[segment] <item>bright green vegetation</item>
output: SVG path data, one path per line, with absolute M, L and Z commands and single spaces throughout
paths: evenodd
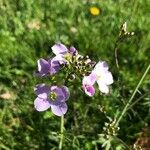
M 111 95 L 105 96 L 97 92 L 93 98 L 89 98 L 81 91 L 78 83 L 70 86 L 71 95 L 68 103 L 69 109 L 65 117 L 65 124 L 64 141 L 63 145 L 64 149 L 87 150 L 101 149 L 101 142 L 99 136 L 103 130 L 104 123 L 109 121 L 106 117 L 106 115 L 113 119 L 122 111 L 125 105 L 130 98 L 132 94 L 150 61 L 150 39 L 149 24 L 150 26 L 149 11 L 150 5 L 149 0 L 99 0 L 95 1 L 77 0 L 12 0 L 0 0 L 0 149 L 9 150 L 27 150 L 32 149 L 39 150 L 58 149 L 60 133 L 60 118 L 55 116 L 49 111 L 39 113 L 33 108 L 33 103 L 36 96 L 33 91 L 35 84 L 47 81 L 43 79 L 35 78 L 33 74 L 37 67 L 37 59 L 51 56 L 51 47 L 54 43 L 59 41 L 67 45 L 73 45 L 83 54 L 88 55 L 95 60 L 106 60 L 109 65 L 115 81 L 111 88 Z M 128 145 L 133 145 L 144 128 L 150 124 L 150 77 L 148 74 L 132 101 L 131 107 L 120 122 L 120 129 L 117 136 Z M 114 55 L 114 50 L 115 42 L 119 34 L 120 26 L 127 21 L 129 31 L 133 31 L 135 35 L 121 42 L 118 47 L 118 51 L 119 71 L 117 70 Z M 101 11 L 100 16 L 94 16 L 90 14 L 89 9 L 93 6 L 97 6 Z M 121 147 L 120 142 L 116 142 L 112 147 L 114 150 Z M 103 106 L 106 114 L 100 111 L 100 106 Z M 132 105 L 137 100 L 139 101 Z

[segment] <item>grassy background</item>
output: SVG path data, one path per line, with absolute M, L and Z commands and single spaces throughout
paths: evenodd
M 112 118 L 119 112 L 123 109 L 124 105 L 131 95 L 138 82 L 149 62 L 150 50 L 150 33 L 148 28 L 150 24 L 149 13 L 150 3 L 146 0 L 109 0 L 105 1 L 99 0 L 95 1 L 89 0 L 54 0 L 56 1 L 48 0 L 12 0 L 0 0 L 0 149 L 10 150 L 15 149 L 38 149 L 42 150 L 53 149 L 58 149 L 60 122 L 60 118 L 53 115 L 50 111 L 39 113 L 34 110 L 33 103 L 35 96 L 33 91 L 34 85 L 42 81 L 34 77 L 33 74 L 37 67 L 36 61 L 41 57 L 46 58 L 51 54 L 51 47 L 54 43 L 59 41 L 67 45 L 74 45 L 80 53 L 88 55 L 93 59 L 107 61 L 113 74 L 115 82 L 112 86 L 111 94 L 107 96 L 102 96 L 98 92 L 94 98 L 89 98 L 81 91 L 75 92 L 79 85 L 73 84 L 71 92 L 71 96 L 69 100 L 69 109 L 65 117 L 65 134 L 64 149 L 77 149 L 84 150 L 101 149 L 101 147 L 98 135 L 102 132 L 102 128 L 107 120 L 104 114 L 99 110 L 98 105 L 103 105 L 108 115 Z M 149 92 L 150 82 L 149 84 L 150 77 L 147 76 L 134 99 L 135 100 L 142 96 L 143 97 L 128 113 L 121 122 L 120 129 L 118 137 L 129 145 L 133 145 L 143 128 L 149 125 L 150 121 L 150 99 Z M 120 27 L 127 20 L 129 31 L 135 32 L 134 36 L 119 44 L 118 57 L 120 68 L 118 74 L 116 67 L 114 56 L 114 45 L 119 33 Z M 100 15 L 96 16 L 92 15 L 89 10 L 93 6 L 97 6 L 101 11 Z

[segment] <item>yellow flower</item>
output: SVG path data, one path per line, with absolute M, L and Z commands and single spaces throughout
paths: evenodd
M 91 7 L 90 9 L 90 13 L 95 16 L 99 15 L 100 13 L 100 9 L 96 7 Z

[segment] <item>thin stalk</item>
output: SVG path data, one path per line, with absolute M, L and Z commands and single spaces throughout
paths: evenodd
M 120 121 L 123 117 L 128 109 L 128 108 L 130 105 L 135 95 L 138 90 L 138 89 L 142 83 L 150 68 L 150 64 L 149 64 L 143 75 L 135 89 L 131 97 L 126 105 L 123 110 L 120 116 L 116 122 L 115 125 L 115 127 L 117 127 Z
M 64 135 L 64 116 L 65 115 L 61 116 L 61 120 L 60 133 L 60 139 L 59 146 L 59 150 L 62 150 L 63 141 Z
M 150 91 L 146 93 L 139 98 L 131 104 L 128 108 L 128 111 L 130 109 L 135 105 L 147 95 L 150 94 Z
M 128 150 L 131 150 L 131 148 L 123 141 L 119 138 L 115 137 L 116 139 L 117 140 L 121 142 Z
M 117 40 L 115 44 L 114 52 L 115 56 L 115 60 L 117 68 L 118 69 L 119 69 L 118 56 L 118 50 L 119 40 Z

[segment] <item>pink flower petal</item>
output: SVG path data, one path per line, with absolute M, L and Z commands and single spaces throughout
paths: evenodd
M 96 75 L 93 73 L 92 73 L 88 76 L 84 76 L 82 83 L 84 85 L 93 85 L 95 83 L 96 79 Z
M 85 85 L 87 86 L 83 86 L 83 89 L 88 96 L 92 97 L 95 93 L 95 88 L 92 86 Z

